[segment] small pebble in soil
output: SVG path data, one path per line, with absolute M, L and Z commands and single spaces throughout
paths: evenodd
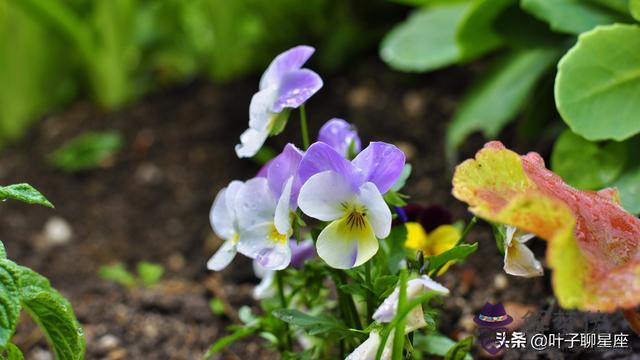
M 45 224 L 43 233 L 47 244 L 52 245 L 63 245 L 68 243 L 71 239 L 73 235 L 73 231 L 71 226 L 65 219 L 55 216 L 48 219 Z
M 121 341 L 120 340 L 117 336 L 111 334 L 107 334 L 97 339 L 96 349 L 102 352 L 108 352 L 116 348 L 120 345 Z
M 508 281 L 507 277 L 503 274 L 497 274 L 494 279 L 494 284 L 495 288 L 499 290 L 503 290 L 507 288 L 508 285 Z
M 175 272 L 179 272 L 185 268 L 186 262 L 185 257 L 180 253 L 173 253 L 168 257 L 167 261 L 167 265 L 169 270 Z
M 30 352 L 26 358 L 28 359 L 37 360 L 53 360 L 54 358 L 51 352 L 47 350 L 40 348 L 35 348 Z

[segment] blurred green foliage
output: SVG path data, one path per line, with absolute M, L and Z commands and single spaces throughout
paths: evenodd
M 0 141 L 19 137 L 30 122 L 47 112 L 58 109 L 77 97 L 86 95 L 106 109 L 117 108 L 141 95 L 159 87 L 186 81 L 204 75 L 217 82 L 227 81 L 264 67 L 277 53 L 301 43 L 313 45 L 321 50 L 315 59 L 324 71 L 336 69 L 357 52 L 374 47 L 387 26 L 367 24 L 367 19 L 389 18 L 389 4 L 383 1 L 341 0 L 125 0 L 0 0 L 0 137 Z
M 68 172 L 73 172 L 89 170 L 99 167 L 102 163 L 108 159 L 123 146 L 124 142 L 122 135 L 114 131 L 106 132 L 88 132 L 73 139 L 52 153 L 49 157 L 49 163 L 55 167 Z

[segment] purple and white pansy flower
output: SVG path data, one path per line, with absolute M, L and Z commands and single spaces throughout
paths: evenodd
M 330 145 L 318 141 L 308 149 L 299 165 L 299 174 L 302 185 L 298 199 L 298 206 L 306 215 L 329 223 L 319 235 L 316 243 L 318 254 L 326 263 L 335 268 L 347 269 L 361 265 L 377 253 L 379 246 L 378 239 L 386 238 L 390 233 L 392 216 L 389 208 L 385 202 L 382 195 L 391 188 L 402 172 L 405 162 L 405 156 L 396 146 L 380 142 L 373 142 L 350 162 Z
M 262 76 L 259 86 L 259 90 L 252 98 L 249 111 L 249 127 L 240 137 L 240 143 L 235 148 L 237 156 L 241 158 L 254 156 L 262 146 L 277 124 L 279 116 L 288 116 L 286 112 L 290 109 L 297 108 L 304 103 L 323 86 L 323 82 L 319 75 L 313 71 L 302 67 L 316 50 L 309 46 L 297 46 L 282 53 L 274 59 Z
M 349 157 L 350 149 L 355 155 L 361 151 L 361 142 L 356 129 L 353 125 L 342 119 L 334 118 L 326 122 L 320 129 L 318 137 L 318 141 L 323 142 L 329 145 L 333 148 L 345 158 Z
M 225 241 L 215 254 L 211 257 L 207 263 L 207 268 L 211 270 L 218 271 L 223 269 L 235 258 L 240 230 L 236 212 L 236 200 L 239 190 L 244 187 L 244 183 L 240 181 L 232 181 L 229 185 L 218 192 L 210 212 L 210 222 L 216 235 Z

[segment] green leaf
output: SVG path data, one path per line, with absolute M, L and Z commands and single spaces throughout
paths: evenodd
M 602 188 L 617 178 L 623 170 L 627 157 L 627 148 L 625 143 L 615 142 L 598 143 L 590 142 L 567 129 L 556 141 L 552 152 L 551 161 L 552 170 L 562 177 L 565 181 L 576 188 L 593 190 Z
M 494 223 L 490 223 L 496 244 L 497 247 L 499 251 L 503 256 L 505 252 L 506 229 L 506 226 L 502 224 Z
M 101 266 L 98 275 L 104 280 L 114 282 L 118 284 L 122 285 L 126 287 L 131 287 L 135 286 L 136 281 L 134 276 L 128 271 L 122 263 L 117 263 L 117 264 Z
M 315 316 L 306 314 L 298 310 L 292 309 L 277 309 L 272 312 L 273 316 L 285 322 L 303 329 L 310 335 L 314 336 L 319 335 L 328 336 L 332 334 L 338 336 L 345 336 L 350 334 L 349 330 L 344 324 L 334 317 L 324 314 Z
M 24 360 L 24 356 L 22 352 L 17 346 L 12 343 L 9 343 L 7 347 L 0 354 L 0 359 L 5 360 Z
M 405 164 L 405 165 L 398 179 L 395 183 L 391 188 L 392 191 L 397 192 L 401 190 L 405 185 L 407 180 L 412 172 L 412 168 L 411 164 Z
M 137 264 L 137 270 L 139 278 L 143 286 L 147 287 L 151 287 L 157 284 L 161 278 L 164 273 L 164 268 L 162 265 L 144 261 L 142 261 Z
M 559 62 L 555 88 L 555 96 L 556 104 L 563 119 L 576 134 L 593 141 L 612 139 L 622 141 L 640 132 L 640 121 L 638 117 L 640 113 L 640 53 L 640 26 L 616 24 L 609 26 L 602 26 L 581 35 L 576 44 Z
M 635 20 L 640 21 L 640 0 L 630 0 L 629 3 L 629 7 L 630 13 L 633 17 Z
M 122 137 L 119 133 L 112 131 L 107 132 L 88 132 L 73 139 L 50 155 L 48 161 L 55 167 L 70 172 L 89 170 L 99 167 L 104 161 L 110 157 L 122 147 L 124 142 Z
M 387 245 L 389 249 L 388 260 L 388 267 L 391 274 L 397 274 L 400 268 L 401 262 L 405 259 L 406 255 L 406 249 L 404 245 L 407 239 L 408 234 L 406 226 L 403 224 L 392 227 L 389 236 L 384 240 Z
M 445 354 L 444 359 L 447 360 L 464 360 L 468 356 L 470 351 L 473 344 L 474 338 L 472 335 L 461 340 L 457 343 Z
M 206 359 L 211 357 L 220 351 L 227 346 L 243 338 L 251 335 L 259 329 L 256 327 L 240 327 L 233 333 L 229 335 L 223 337 L 217 340 L 208 350 L 204 357 Z
M 624 173 L 615 181 L 610 185 L 618 189 L 620 198 L 623 206 L 629 212 L 637 215 L 640 214 L 640 165 L 625 170 Z
M 462 18 L 455 34 L 455 38 L 460 50 L 460 55 L 459 60 L 464 61 L 476 58 L 502 45 L 504 39 L 494 30 L 494 22 L 499 15 L 509 6 L 516 3 L 518 0 L 473 0 Z
M 514 118 L 521 109 L 534 90 L 538 81 L 551 67 L 556 60 L 559 52 L 553 48 L 537 48 L 515 52 L 495 64 L 485 77 L 475 84 L 463 101 L 448 130 L 447 139 L 449 151 L 457 148 L 468 135 L 478 130 L 482 130 L 486 138 L 494 138 L 507 122 Z
M 270 132 L 269 136 L 275 136 L 281 133 L 285 128 L 290 116 L 291 110 L 290 108 L 285 108 L 279 113 L 277 113 L 271 121 L 273 121 L 273 126 Z
M 18 280 L 21 304 L 28 312 L 44 333 L 58 360 L 78 360 L 84 358 L 85 346 L 84 333 L 74 314 L 73 310 L 69 302 L 58 292 L 50 286 L 46 278 L 25 267 L 20 266 L 20 273 Z
M 576 0 L 521 0 L 521 7 L 538 18 L 549 23 L 551 29 L 558 32 L 573 34 L 579 34 L 590 30 L 599 25 L 607 25 L 622 20 L 621 16 L 614 12 L 584 1 Z
M 403 195 L 398 193 L 398 192 L 391 190 L 390 190 L 385 193 L 383 197 L 386 203 L 392 206 L 403 206 L 407 205 L 406 201 L 404 200 Z
M 478 247 L 478 243 L 472 244 L 462 244 L 455 247 L 443 253 L 434 256 L 430 256 L 425 259 L 425 262 L 428 261 L 428 272 L 435 270 L 440 268 L 450 261 L 459 261 L 463 260 L 468 256 L 475 252 Z
M 40 192 L 30 185 L 25 183 L 17 184 L 5 186 L 0 186 L 0 200 L 12 199 L 20 201 L 31 204 L 37 204 L 52 208 L 54 207 Z
M 414 333 L 414 340 L 413 344 L 415 348 L 425 352 L 432 355 L 441 356 L 445 356 L 457 343 L 449 338 L 443 335 L 438 334 L 434 334 L 424 335 L 418 332 Z M 464 358 L 464 360 L 471 360 L 472 358 L 468 353 Z
M 208 303 L 210 309 L 214 315 L 219 316 L 223 316 L 225 313 L 225 306 L 223 302 L 220 299 L 216 298 L 212 298 Z
M 17 280 L 17 276 L 19 271 L 16 264 L 9 260 L 4 259 L 0 261 L 0 348 L 6 347 L 14 333 L 19 318 L 21 307 Z
M 6 249 L 3 242 L 1 240 L 0 243 L 0 261 L 1 259 L 5 259 L 7 258 L 7 254 Z
M 417 10 L 413 12 L 408 19 L 391 30 L 383 39 L 380 51 L 380 57 L 394 69 L 403 71 L 424 72 L 441 68 L 455 63 L 460 58 L 460 51 L 455 39 L 457 25 L 461 20 L 468 6 L 464 3 L 458 3 Z

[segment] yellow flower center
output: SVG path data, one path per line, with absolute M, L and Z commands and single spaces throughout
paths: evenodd
M 287 239 L 288 238 L 286 234 L 282 234 L 276 229 L 275 225 L 272 225 L 271 230 L 269 234 L 269 239 L 273 242 L 275 243 L 284 245 L 286 243 Z

